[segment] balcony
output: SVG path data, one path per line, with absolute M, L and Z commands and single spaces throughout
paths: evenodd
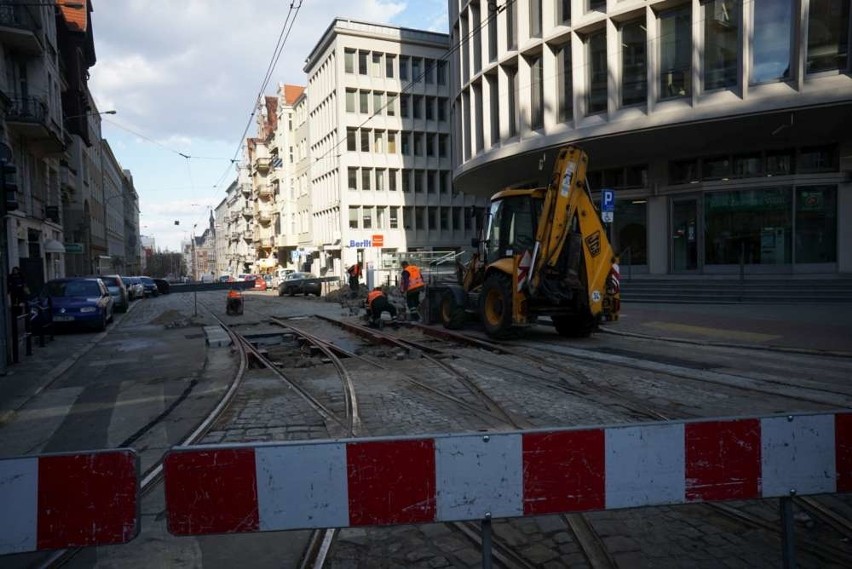
M 241 211 L 242 215 L 248 218 L 250 218 L 254 216 L 254 209 L 251 207 L 247 206 L 241 209 L 243 210 Z
M 68 189 L 76 191 L 77 187 L 77 173 L 64 163 L 60 168 L 60 187 L 64 189 Z
M 12 99 L 11 104 L 6 113 L 6 120 L 8 129 L 29 142 L 36 154 L 42 157 L 51 154 L 56 154 L 64 151 L 64 144 L 61 136 L 52 124 L 46 103 L 39 99 L 32 97 Z
M 40 39 L 41 31 L 41 26 L 35 17 L 32 9 L 28 6 L 17 4 L 5 4 L 0 7 L 0 41 L 8 50 L 32 56 L 39 55 L 45 50 Z
M 229 214 L 228 219 L 232 222 L 236 222 L 239 218 L 240 214 L 240 210 L 233 210 L 229 212 Z
M 250 183 L 241 183 L 240 186 L 240 191 L 246 196 L 247 196 L 251 195 L 252 191 L 252 187 Z
M 241 233 L 240 232 L 236 230 L 232 230 L 229 234 L 229 240 L 232 241 L 238 241 L 240 237 Z
M 268 210 L 262 209 L 257 212 L 255 217 L 257 221 L 264 225 L 268 225 L 272 220 L 272 215 Z
M 261 247 L 267 248 L 271 248 L 273 245 L 273 238 L 271 237 L 264 237 L 260 239 L 260 243 Z
M 269 170 L 271 163 L 271 157 L 255 157 L 255 166 L 257 171 L 266 172 Z
M 263 184 L 258 186 L 258 193 L 261 198 L 269 198 L 274 195 L 273 190 L 268 184 Z

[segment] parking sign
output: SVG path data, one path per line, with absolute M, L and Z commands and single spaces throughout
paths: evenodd
M 601 207 L 601 212 L 614 212 L 615 198 L 614 194 L 614 190 L 608 189 L 602 190 Z

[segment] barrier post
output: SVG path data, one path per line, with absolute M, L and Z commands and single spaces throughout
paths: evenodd
M 782 567 L 785 569 L 793 569 L 796 567 L 795 554 L 795 532 L 794 519 L 792 507 L 792 496 L 796 492 L 791 490 L 791 496 L 781 497 L 779 501 L 782 527 Z
M 487 513 L 481 522 L 482 542 L 482 569 L 492 569 L 492 533 L 491 514 Z

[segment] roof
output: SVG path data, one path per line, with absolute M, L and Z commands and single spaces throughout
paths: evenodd
M 291 85 L 283 84 L 283 90 L 284 100 L 287 105 L 293 105 L 305 90 L 304 86 Z
M 68 29 L 74 32 L 84 32 L 87 30 L 88 12 L 88 0 L 76 0 L 72 3 L 58 3 L 57 6 L 61 12 L 63 17 L 67 23 Z

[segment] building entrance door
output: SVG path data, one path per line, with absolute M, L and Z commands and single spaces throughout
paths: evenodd
M 699 228 L 699 203 L 697 198 L 672 200 L 671 223 L 671 267 L 673 273 L 693 272 L 698 270 L 700 265 L 701 235 Z

